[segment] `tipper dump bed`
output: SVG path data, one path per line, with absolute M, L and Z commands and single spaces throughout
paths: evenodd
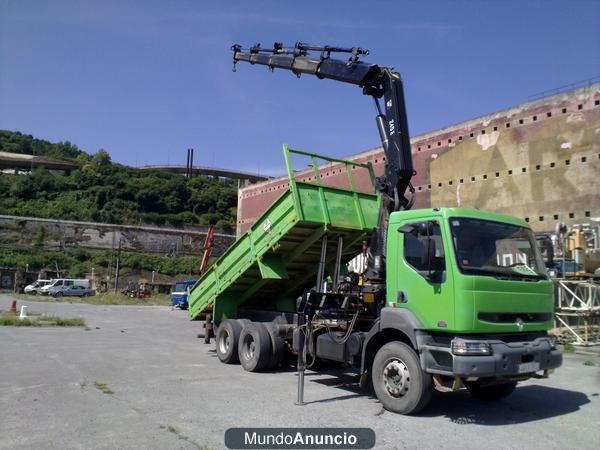
M 320 257 L 322 236 L 328 234 L 327 265 L 334 262 L 338 237 L 342 237 L 344 243 L 342 257 L 348 260 L 361 252 L 362 241 L 369 238 L 372 230 L 376 227 L 380 203 L 380 198 L 373 187 L 373 193 L 358 192 L 355 187 L 353 171 L 366 169 L 373 186 L 376 179 L 371 164 L 363 164 L 290 149 L 284 145 L 284 153 L 289 179 L 289 187 L 249 229 L 217 260 L 190 290 L 188 302 L 190 318 L 194 319 L 212 307 L 213 320 L 217 323 L 224 319 L 237 316 L 237 308 L 294 312 L 294 301 L 304 290 L 314 286 Z M 321 183 L 322 177 L 319 171 L 318 160 L 327 160 L 338 169 L 345 169 L 348 177 L 348 188 L 326 186 Z M 291 164 L 290 153 L 311 157 L 315 183 L 297 180 Z

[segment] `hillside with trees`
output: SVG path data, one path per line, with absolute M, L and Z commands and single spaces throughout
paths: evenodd
M 235 181 L 198 176 L 188 180 L 181 175 L 152 170 L 141 170 L 113 163 L 108 152 L 102 149 L 92 155 L 69 142 L 52 143 L 17 132 L 0 130 L 0 151 L 27 154 L 55 159 L 79 161 L 81 168 L 65 175 L 55 174 L 43 168 L 36 168 L 29 174 L 16 175 L 0 173 L 0 213 L 13 215 L 137 225 L 150 224 L 175 226 L 190 225 L 205 225 L 214 220 L 220 230 L 229 231 L 235 229 L 237 186 Z

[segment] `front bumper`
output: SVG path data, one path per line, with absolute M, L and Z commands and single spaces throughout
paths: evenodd
M 179 306 L 185 304 L 187 304 L 187 295 L 172 295 L 171 298 L 171 302 L 172 306 Z
M 423 368 L 426 372 L 461 377 L 511 377 L 530 376 L 537 372 L 557 368 L 562 364 L 562 352 L 553 348 L 550 340 L 547 336 L 530 341 L 524 342 L 506 342 L 499 340 L 485 340 L 492 347 L 492 354 L 472 356 L 453 355 L 448 347 L 443 348 L 431 346 L 426 346 L 421 352 L 421 360 Z M 479 338 L 476 342 L 482 342 Z

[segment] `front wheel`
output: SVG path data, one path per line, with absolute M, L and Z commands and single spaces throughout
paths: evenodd
M 507 397 L 513 392 L 517 384 L 516 380 L 495 385 L 481 386 L 480 381 L 470 382 L 466 380 L 462 382 L 473 397 L 481 400 L 490 401 L 496 401 Z
M 372 377 L 373 387 L 378 398 L 387 410 L 402 414 L 414 414 L 423 409 L 429 402 L 433 393 L 432 377 L 421 369 L 419 359 L 415 351 L 409 346 L 402 342 L 395 341 L 386 344 L 380 348 L 375 357 L 372 368 Z

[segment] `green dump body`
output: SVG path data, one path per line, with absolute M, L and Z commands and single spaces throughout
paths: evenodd
M 343 238 L 343 259 L 348 260 L 361 252 L 363 240 L 368 239 L 377 222 L 380 204 L 380 198 L 373 187 L 373 193 L 358 192 L 354 185 L 353 170 L 366 169 L 374 186 L 375 178 L 372 166 L 291 149 L 284 145 L 284 154 L 290 182 L 288 188 L 269 208 L 209 269 L 190 290 L 188 299 L 190 319 L 195 319 L 212 307 L 212 318 L 217 322 L 229 318 L 236 318 L 238 309 L 294 312 L 295 300 L 306 289 L 315 286 L 323 236 L 327 234 L 327 253 L 326 262 L 332 271 L 339 237 Z M 349 189 L 322 185 L 317 160 L 326 160 L 346 169 Z M 311 157 L 315 183 L 298 181 L 291 167 L 290 153 Z

